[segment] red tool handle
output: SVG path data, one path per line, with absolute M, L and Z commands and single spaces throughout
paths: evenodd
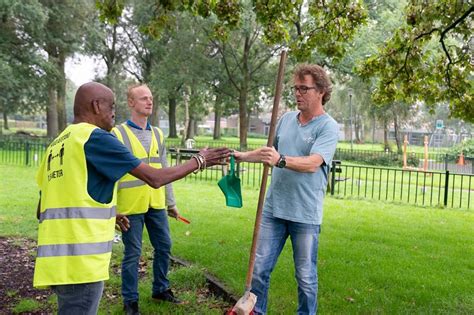
M 191 222 L 187 219 L 179 215 L 178 216 L 176 219 L 186 224 L 190 224 Z

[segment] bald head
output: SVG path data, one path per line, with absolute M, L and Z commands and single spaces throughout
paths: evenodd
M 101 128 L 109 131 L 113 126 L 115 114 L 115 107 L 114 94 L 110 88 L 100 83 L 95 82 L 91 82 L 81 85 L 76 93 L 74 103 L 74 119 L 76 123 L 83 122 L 87 122 L 96 125 Z
M 84 84 L 80 86 L 76 93 L 74 103 L 74 116 L 80 116 L 87 112 L 91 110 L 90 104 L 95 100 L 103 99 L 112 98 L 114 97 L 113 92 L 106 86 L 100 83 L 94 82 L 90 82 Z

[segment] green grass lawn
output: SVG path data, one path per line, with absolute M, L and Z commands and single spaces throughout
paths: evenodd
M 324 222 L 320 238 L 319 265 L 319 314 L 474 314 L 474 216 L 472 211 L 452 210 L 402 205 L 379 201 L 345 200 L 328 197 L 325 204 Z M 212 301 L 199 305 L 199 289 L 203 281 L 202 271 L 207 271 L 218 277 L 238 296 L 242 294 L 245 278 L 258 193 L 258 189 L 243 188 L 244 207 L 240 209 L 226 208 L 223 196 L 215 183 L 188 181 L 175 182 L 175 191 L 181 214 L 192 222 L 189 226 L 171 219 L 170 223 L 173 237 L 173 254 L 194 263 L 194 268 L 175 268 L 171 274 L 172 281 L 183 297 L 193 302 L 189 305 L 178 309 L 160 308 L 149 300 L 149 276 L 145 277 L 141 282 L 140 290 L 143 313 L 178 314 L 199 314 L 218 313 L 215 309 L 208 311 L 218 302 Z M 0 187 L 0 236 L 24 236 L 36 238 L 36 222 L 34 217 L 38 194 L 34 182 L 34 168 L 0 166 L 3 181 Z M 281 256 L 272 277 L 269 306 L 269 314 L 294 314 L 297 306 L 296 289 L 290 244 L 288 243 Z M 101 306 L 102 313 L 119 313 L 121 308 L 119 276 L 113 273 L 112 279 L 108 283 Z M 116 270 L 121 258 L 121 244 L 114 247 L 112 264 Z M 151 255 L 150 245 L 146 242 L 144 262 L 148 262 Z

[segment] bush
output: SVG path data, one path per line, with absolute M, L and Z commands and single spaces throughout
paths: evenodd
M 463 152 L 465 157 L 469 157 L 474 158 L 474 139 L 470 139 L 462 143 L 458 144 L 450 149 L 447 153 L 447 155 L 448 161 L 452 162 L 456 162 L 459 158 L 459 156 L 461 152 L 462 149 Z
M 248 132 L 247 137 L 250 138 L 262 139 L 266 139 L 269 137 L 266 135 L 261 134 L 257 133 L 254 133 Z
M 238 135 L 237 128 L 222 128 L 221 131 L 221 135 L 224 137 L 237 137 Z

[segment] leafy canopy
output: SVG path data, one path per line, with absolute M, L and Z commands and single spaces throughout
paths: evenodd
M 471 1 L 458 1 L 454 0 L 430 1 L 410 0 L 405 9 L 406 22 L 396 30 L 391 38 L 384 43 L 377 53 L 372 55 L 358 68 L 358 72 L 365 78 L 377 77 L 376 88 L 372 97 L 376 103 L 384 104 L 396 101 L 411 103 L 422 101 L 433 111 L 438 103 L 449 102 L 451 116 L 461 118 L 467 121 L 474 122 L 473 79 L 473 47 L 472 36 L 474 7 Z
M 280 44 L 288 47 L 293 55 L 300 61 L 309 59 L 315 47 L 325 55 L 337 58 L 343 55 L 345 41 L 351 38 L 355 31 L 357 26 L 366 20 L 367 14 L 360 0 L 349 0 L 329 1 L 319 0 L 310 2 L 301 0 L 286 0 L 272 1 L 254 0 L 250 1 L 238 0 L 178 0 L 174 1 L 164 0 L 155 0 L 155 5 L 153 10 L 154 19 L 141 29 L 151 35 L 159 37 L 163 30 L 174 23 L 172 11 L 185 11 L 204 17 L 214 16 L 218 21 L 214 27 L 214 36 L 225 40 L 228 35 L 228 31 L 236 27 L 241 27 L 243 11 L 246 6 L 250 4 L 256 14 L 257 20 L 263 28 L 266 41 L 270 44 Z M 126 0 L 96 0 L 97 6 L 101 11 L 102 18 L 114 22 L 121 14 Z

